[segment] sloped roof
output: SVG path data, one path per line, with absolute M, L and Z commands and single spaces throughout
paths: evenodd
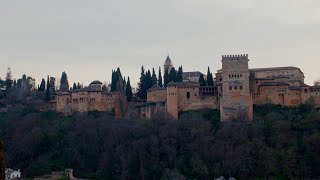
M 288 67 L 277 67 L 263 68 L 257 68 L 249 69 L 250 72 L 267 71 L 271 71 L 284 70 L 288 70 L 297 69 L 301 70 L 299 68 L 291 66 L 286 66 Z
M 168 55 L 165 61 L 166 66 L 167 65 L 170 65 L 172 62 L 169 56 L 170 55 Z
M 202 74 L 205 75 L 199 71 L 193 71 L 191 72 L 183 72 L 183 77 L 198 77 Z
M 103 83 L 97 80 L 94 81 L 89 84 L 103 84 Z
M 161 88 L 158 84 L 153 85 L 150 89 L 147 90 L 150 91 L 163 90 L 167 90 L 165 88 Z

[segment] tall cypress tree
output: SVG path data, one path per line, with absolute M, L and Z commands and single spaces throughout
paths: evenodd
M 43 78 L 39 87 L 39 90 L 40 92 L 44 92 L 46 88 L 46 86 L 45 79 Z
M 147 97 L 147 87 L 146 76 L 145 71 L 143 66 L 141 67 L 140 82 L 137 84 L 139 85 L 137 95 L 140 99 L 146 99 Z
M 153 67 L 152 78 L 152 85 L 153 85 L 157 84 L 158 80 L 154 69 Z
M 68 78 L 66 72 L 63 72 L 60 80 L 60 91 L 68 91 L 69 89 L 69 85 Z
M 161 73 L 161 69 L 159 66 L 158 80 L 158 85 L 161 87 L 163 87 L 162 77 Z
M 14 83 L 12 76 L 12 72 L 10 67 L 8 67 L 5 81 L 6 88 L 8 89 L 12 87 Z
M 131 85 L 130 80 L 129 76 L 126 84 L 126 93 L 127 101 L 131 102 L 132 100 L 133 94 Z
M 204 78 L 203 74 L 200 74 L 199 81 L 200 86 L 206 86 L 206 82 Z
M 213 80 L 213 76 L 211 72 L 210 73 L 210 69 L 208 66 L 207 77 L 207 85 L 209 86 L 213 86 L 214 84 Z
M 175 68 L 173 67 L 170 72 L 169 77 L 169 82 L 174 81 L 172 82 L 177 82 L 177 74 Z
M 51 100 L 50 97 L 50 91 L 51 87 L 50 89 L 50 84 L 49 75 L 47 78 L 47 83 L 46 94 L 45 98 L 46 96 L 45 100 L 46 98 L 46 101 L 50 101 Z
M 3 148 L 4 150 L 3 144 L 1 138 L 0 140 L 0 179 L 3 180 L 5 179 L 5 164 L 4 153 Z
M 77 86 L 75 82 L 74 82 L 73 86 L 73 90 L 76 90 L 77 88 Z
M 183 70 L 181 65 L 178 70 L 177 77 L 176 76 L 177 81 L 176 79 L 177 82 L 182 82 L 183 80 Z
M 152 83 L 152 78 L 150 70 L 148 70 L 146 74 L 146 85 L 147 83 L 146 87 L 147 89 L 145 90 L 147 90 L 152 87 L 153 81 Z
M 167 86 L 170 81 L 169 73 L 167 69 L 166 68 L 164 75 L 164 87 L 168 87 Z

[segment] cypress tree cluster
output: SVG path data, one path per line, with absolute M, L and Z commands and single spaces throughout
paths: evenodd
M 111 88 L 111 92 L 120 91 L 124 91 L 125 89 L 125 81 L 123 77 L 122 76 L 120 68 L 118 67 L 116 71 L 113 70 L 112 73 Z
M 178 69 L 178 72 L 174 67 L 169 71 L 171 72 L 165 71 L 164 80 L 164 87 L 167 87 L 167 84 L 170 82 L 183 82 L 183 69 L 181 65 Z
M 213 76 L 211 72 L 210 73 L 210 69 L 208 66 L 207 77 L 207 85 L 209 86 L 213 86 L 214 85 Z
M 67 72 L 63 72 L 60 80 L 60 91 L 68 91 L 69 90 L 69 86 L 68 77 L 66 73 Z

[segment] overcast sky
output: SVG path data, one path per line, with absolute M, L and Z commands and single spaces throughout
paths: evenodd
M 184 71 L 193 71 L 198 70 L 205 73 L 208 65 L 214 72 L 221 67 L 221 54 L 249 54 L 251 68 L 282 66 L 299 66 L 305 74 L 307 83 L 311 84 L 315 80 L 320 78 L 320 0 L 314 0 L 148 0 L 0 0 L 0 78 L 4 78 L 8 65 L 12 69 L 14 78 L 19 78 L 24 74 L 35 77 L 38 84 L 42 77 L 49 75 L 60 78 L 62 71 L 66 71 L 69 77 L 70 84 L 77 80 L 86 84 L 94 80 L 110 82 L 111 70 L 119 66 L 125 76 L 129 75 L 135 86 L 139 77 L 141 64 L 148 68 L 163 66 L 168 51 L 175 66 L 183 65 Z

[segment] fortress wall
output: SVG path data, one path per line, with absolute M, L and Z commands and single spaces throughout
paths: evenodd
M 147 94 L 147 102 L 162 102 L 166 101 L 167 97 L 167 89 L 160 89 L 162 90 L 158 90 L 148 91 Z

